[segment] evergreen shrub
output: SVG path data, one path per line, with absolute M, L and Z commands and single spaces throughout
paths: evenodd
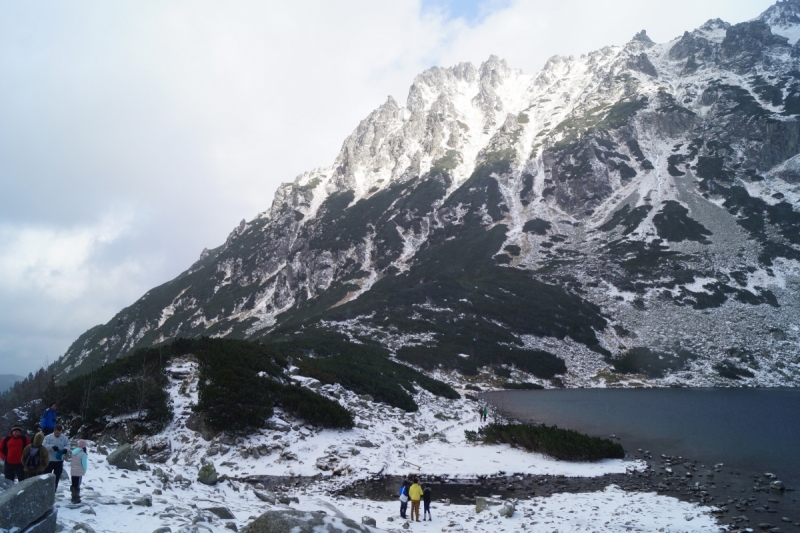
M 468 441 L 475 442 L 479 441 L 485 444 L 498 444 L 505 443 L 531 451 L 542 453 L 560 460 L 573 461 L 595 461 L 614 458 L 624 458 L 624 451 L 621 445 L 608 439 L 588 436 L 573 430 L 561 429 L 556 426 L 519 424 L 489 424 L 476 431 L 466 431 L 465 435 Z

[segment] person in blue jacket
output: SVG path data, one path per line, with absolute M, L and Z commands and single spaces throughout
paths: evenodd
M 45 436 L 50 434 L 54 431 L 56 424 L 57 413 L 56 408 L 57 407 L 56 402 L 52 402 L 49 407 L 49 408 L 44 411 L 41 419 L 40 424 L 42 432 Z
M 401 518 L 407 518 L 406 514 L 408 505 L 409 497 L 409 491 L 410 483 L 406 478 L 401 485 L 399 489 L 400 507 L 400 514 Z

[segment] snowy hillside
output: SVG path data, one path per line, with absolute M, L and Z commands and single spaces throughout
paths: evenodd
M 468 379 L 527 381 L 549 386 L 722 385 L 800 385 L 800 292 L 800 41 L 800 0 L 776 3 L 757 19 L 734 26 L 716 19 L 667 43 L 655 44 L 642 31 L 623 47 L 607 47 L 580 57 L 554 57 L 536 74 L 521 73 L 494 56 L 478 67 L 467 63 L 424 71 L 413 81 L 405 106 L 390 98 L 357 126 L 331 166 L 311 171 L 278 188 L 272 207 L 250 222 L 244 220 L 219 248 L 204 251 L 199 260 L 178 278 L 152 290 L 109 322 L 84 333 L 55 365 L 62 378 L 83 373 L 135 349 L 182 336 L 226 336 L 278 344 L 302 338 L 311 352 L 332 338 L 362 345 L 428 371 L 456 372 Z
M 360 525 L 363 516 L 373 518 L 378 528 L 364 527 L 364 531 L 405 531 L 409 526 L 399 516 L 399 502 L 335 495 L 340 490 L 375 474 L 398 475 L 414 472 L 456 480 L 484 475 L 508 484 L 525 475 L 601 476 L 606 473 L 625 473 L 646 467 L 641 461 L 608 460 L 598 463 L 565 463 L 505 446 L 487 446 L 465 443 L 463 429 L 478 428 L 477 403 L 467 400 L 447 401 L 422 392 L 414 398 L 422 407 L 416 414 L 387 410 L 338 386 L 324 388 L 357 414 L 362 427 L 347 431 L 321 430 L 277 412 L 266 428 L 246 438 L 231 438 L 223 434 L 206 440 L 199 433 L 188 429 L 190 408 L 197 400 L 197 366 L 191 357 L 174 360 L 168 370 L 172 378 L 169 390 L 176 419 L 160 434 L 138 439 L 134 446 L 142 455 L 135 463 L 145 468 L 123 470 L 109 464 L 105 458 L 119 446 L 111 439 L 101 436 L 101 442 L 89 443 L 89 470 L 83 481 L 82 504 L 69 504 L 67 482 L 60 483 L 57 503 L 59 523 L 67 529 L 103 533 L 138 531 L 215 532 L 241 528 L 266 511 L 296 509 L 327 520 L 334 527 L 342 527 L 342 520 L 349 518 Z M 433 498 L 433 522 L 414 523 L 412 529 L 430 531 L 550 531 L 554 529 L 612 531 L 630 527 L 651 531 L 666 527 L 673 531 L 718 531 L 711 508 L 652 493 L 628 492 L 611 485 L 605 491 L 532 497 L 521 494 L 513 500 L 516 508 L 510 519 L 499 515 L 500 504 L 478 514 L 474 505 L 454 505 L 439 496 Z M 210 485 L 197 481 L 200 468 L 213 463 L 220 480 Z M 271 476 L 279 477 L 279 485 L 265 488 L 262 483 Z M 315 389 L 321 385 L 306 378 L 297 380 Z

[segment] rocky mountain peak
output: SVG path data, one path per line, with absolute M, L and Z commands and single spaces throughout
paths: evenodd
M 554 56 L 534 77 L 515 70 L 494 55 L 477 67 L 469 63 L 427 69 L 415 78 L 404 107 L 390 97 L 357 125 L 331 166 L 307 172 L 278 188 L 270 212 L 236 228 L 224 245 L 209 251 L 183 275 L 153 290 L 109 322 L 84 334 L 56 365 L 64 375 L 81 371 L 85 361 L 110 361 L 133 348 L 181 336 L 221 336 L 303 344 L 304 352 L 352 344 L 433 372 L 525 372 L 525 379 L 547 386 L 799 384 L 800 287 L 800 76 L 792 36 L 794 2 L 781 2 L 759 19 L 732 26 L 716 18 L 668 43 L 653 44 L 642 31 L 624 46 L 611 46 L 577 57 Z
M 656 44 L 654 42 L 646 33 L 644 29 L 639 32 L 635 34 L 631 41 L 631 42 L 635 42 L 640 43 L 646 47 L 650 47 Z
M 772 26 L 786 28 L 800 24 L 800 0 L 779 0 L 757 18 Z

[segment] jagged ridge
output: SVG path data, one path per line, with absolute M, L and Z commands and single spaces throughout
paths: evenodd
M 494 56 L 478 68 L 468 64 L 426 70 L 414 80 L 405 107 L 390 99 L 359 124 L 330 167 L 314 170 L 279 188 L 270 210 L 236 228 L 222 247 L 208 251 L 184 274 L 147 294 L 108 323 L 83 334 L 56 364 L 63 376 L 86 371 L 132 349 L 180 336 L 225 336 L 283 342 L 302 330 L 324 337 L 334 330 L 353 342 L 378 343 L 400 359 L 432 370 L 442 367 L 475 374 L 488 365 L 545 383 L 594 386 L 648 382 L 659 384 L 798 384 L 797 266 L 800 259 L 800 155 L 800 47 L 800 1 L 777 2 L 758 19 L 733 26 L 716 19 L 668 43 L 656 45 L 642 31 L 623 47 L 607 47 L 579 58 L 553 57 L 537 75 L 525 75 Z M 655 360 L 665 361 L 656 375 L 646 372 Z M 623 358 L 639 365 L 614 365 Z

